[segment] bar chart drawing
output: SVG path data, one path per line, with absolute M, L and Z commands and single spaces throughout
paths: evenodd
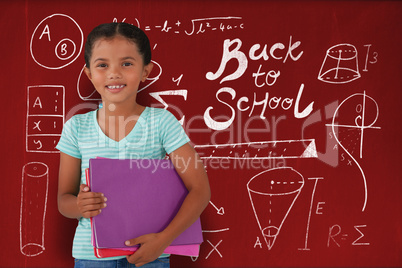
M 298 197 L 305 183 L 302 175 L 297 171 L 290 167 L 280 167 L 266 170 L 252 177 L 247 184 L 247 188 L 252 208 L 257 222 L 263 237 L 269 250 L 271 250 L 281 230 L 282 226 Z

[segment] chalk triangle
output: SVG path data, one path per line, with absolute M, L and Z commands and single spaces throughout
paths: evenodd
M 310 144 L 307 147 L 300 157 L 303 158 L 317 158 L 318 156 L 316 149 L 315 142 L 315 140 L 311 140 Z
M 274 244 L 277 237 L 277 235 L 273 236 L 267 237 L 264 236 L 264 239 L 268 248 L 268 250 L 271 250 Z

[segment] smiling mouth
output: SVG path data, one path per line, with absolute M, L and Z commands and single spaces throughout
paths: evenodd
M 107 89 L 112 90 L 116 90 L 121 89 L 127 85 L 123 84 L 121 85 L 110 85 L 106 86 Z

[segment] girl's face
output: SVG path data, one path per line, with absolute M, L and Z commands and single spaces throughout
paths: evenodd
M 144 82 L 150 73 L 153 67 L 152 63 L 144 66 L 142 57 L 138 50 L 137 45 L 124 37 L 118 35 L 110 39 L 100 39 L 93 44 L 92 55 L 90 61 L 90 68 L 85 67 L 85 72 L 102 98 L 102 101 L 106 104 L 115 104 L 130 103 L 135 104 L 137 92 L 140 82 Z

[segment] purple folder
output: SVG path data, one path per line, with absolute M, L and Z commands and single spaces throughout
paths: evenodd
M 93 218 L 94 243 L 97 248 L 125 248 L 125 241 L 145 234 L 159 232 L 167 226 L 177 213 L 188 192 L 170 160 L 160 159 L 108 159 L 98 158 L 89 160 L 90 183 L 92 192 L 102 192 L 107 198 L 107 207 L 103 209 L 101 214 Z M 203 240 L 200 221 L 199 219 L 175 239 L 171 245 L 178 245 L 201 244 Z

